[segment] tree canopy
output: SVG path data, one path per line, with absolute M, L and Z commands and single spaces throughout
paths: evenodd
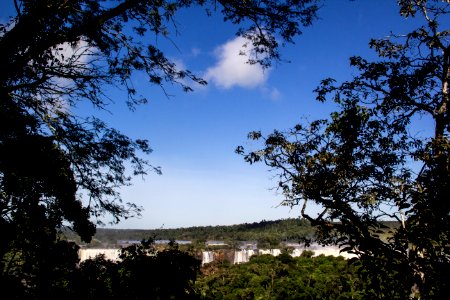
M 324 243 L 337 243 L 359 256 L 367 272 L 362 274 L 374 288 L 375 297 L 395 299 L 397 291 L 402 290 L 401 298 L 414 297 L 439 298 L 448 293 L 450 241 L 450 206 L 448 201 L 450 177 L 450 116 L 448 111 L 449 99 L 450 52 L 448 23 L 449 3 L 445 1 L 405 1 L 398 1 L 401 16 L 423 20 L 420 27 L 408 33 L 370 41 L 370 47 L 376 51 L 380 60 L 372 62 L 360 57 L 350 57 L 350 63 L 358 72 L 351 80 L 338 84 L 331 78 L 324 79 L 315 91 L 318 101 L 334 101 L 340 108 L 328 118 L 299 124 L 286 131 L 277 130 L 266 136 L 259 132 L 249 133 L 250 140 L 262 141 L 261 149 L 246 151 L 242 146 L 236 149 L 250 163 L 262 162 L 278 173 L 278 186 L 285 196 L 284 206 L 300 206 L 301 214 L 319 228 L 319 239 Z M 433 124 L 434 132 L 429 136 L 415 128 L 420 117 Z M 397 220 L 401 226 L 391 228 L 388 238 L 379 236 L 383 229 L 383 220 Z M 322 208 L 318 214 L 311 206 Z
M 366 299 L 365 285 L 363 280 L 358 279 L 356 272 L 357 268 L 341 257 L 323 256 L 311 257 L 310 253 L 294 258 L 287 253 L 283 253 L 276 257 L 269 255 L 252 256 L 248 263 L 233 265 L 217 262 L 208 263 L 202 267 L 202 273 L 195 284 L 195 289 L 200 299 Z

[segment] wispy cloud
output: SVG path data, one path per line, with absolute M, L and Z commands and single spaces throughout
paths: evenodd
M 228 89 L 236 86 L 246 88 L 252 88 L 264 86 L 268 78 L 269 73 L 268 69 L 264 70 L 259 64 L 251 64 L 247 63 L 249 58 L 248 53 L 248 49 L 244 46 L 247 40 L 241 37 L 238 37 L 220 46 L 214 51 L 217 58 L 217 62 L 214 66 L 207 69 L 204 78 L 208 81 L 221 88 Z
M 281 93 L 277 88 L 264 86 L 264 87 L 261 88 L 261 91 L 265 97 L 269 98 L 271 100 L 275 100 L 273 101 L 279 100 L 282 98 L 282 94 Z

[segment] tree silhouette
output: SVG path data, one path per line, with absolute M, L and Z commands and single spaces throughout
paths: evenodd
M 79 116 L 73 113 L 75 107 L 81 103 L 91 103 L 95 109 L 104 109 L 111 100 L 104 92 L 109 87 L 121 86 L 127 94 L 124 100 L 132 110 L 137 105 L 148 101 L 133 87 L 132 76 L 138 72 L 145 74 L 150 83 L 164 88 L 164 83 L 176 83 L 186 92 L 192 89 L 186 82 L 207 83 L 188 70 L 181 70 L 153 43 L 154 37 L 171 39 L 176 32 L 176 14 L 181 9 L 192 7 L 203 7 L 206 13 L 216 10 L 222 12 L 224 19 L 237 26 L 246 25 L 237 31 L 248 40 L 248 48 L 253 50 L 250 63 L 259 63 L 267 67 L 272 60 L 280 59 L 278 42 L 289 42 L 314 20 L 317 7 L 314 0 L 292 1 L 209 1 L 197 0 L 179 1 L 127 0 L 117 1 L 79 0 L 69 1 L 47 0 L 43 1 L 13 0 L 17 13 L 0 27 L 0 231 L 5 234 L 0 250 L 0 269 L 2 282 L 14 281 L 32 293 L 38 288 L 45 289 L 45 284 L 38 284 L 45 258 L 37 253 L 58 246 L 57 231 L 66 224 L 79 234 L 84 241 L 89 241 L 95 231 L 95 221 L 106 215 L 112 216 L 115 222 L 139 214 L 141 208 L 132 203 L 123 203 L 118 188 L 130 183 L 131 175 L 145 175 L 150 169 L 159 173 L 160 169 L 152 165 L 141 156 L 151 153 L 148 141 L 130 138 L 93 116 Z
M 370 45 L 378 54 L 380 61 L 370 62 L 360 57 L 352 57 L 349 63 L 359 71 L 350 81 L 337 85 L 333 79 L 325 79 L 315 91 L 319 101 L 333 100 L 340 108 L 327 119 L 313 121 L 309 124 L 300 124 L 285 132 L 275 131 L 264 138 L 260 132 L 251 132 L 248 138 L 264 142 L 262 149 L 245 153 L 243 147 L 236 148 L 249 163 L 262 162 L 278 172 L 278 185 L 286 197 L 283 205 L 300 206 L 301 215 L 319 227 L 319 240 L 324 243 L 336 243 L 359 256 L 364 267 L 362 273 L 373 288 L 374 296 L 379 298 L 416 297 L 441 299 L 448 293 L 449 263 L 450 205 L 448 201 L 450 178 L 450 117 L 448 111 L 450 62 L 449 29 L 445 27 L 450 4 L 444 1 L 405 1 L 399 1 L 400 13 L 405 17 L 420 17 L 424 21 L 422 26 L 407 34 L 371 41 Z M 429 136 L 417 132 L 416 122 L 420 116 L 428 118 L 435 128 L 434 133 Z M 311 203 L 323 209 L 316 215 L 309 210 Z M 385 227 L 383 220 L 397 220 L 397 226 Z

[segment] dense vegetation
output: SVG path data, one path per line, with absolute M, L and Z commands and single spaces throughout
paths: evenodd
M 276 257 L 269 255 L 253 256 L 248 263 L 236 265 L 219 262 L 214 262 L 204 266 L 196 284 L 195 288 L 201 299 L 264 299 L 268 300 L 277 299 L 283 300 L 294 299 L 368 299 L 364 283 L 358 279 L 356 272 L 357 268 L 341 257 L 323 256 L 311 257 L 312 252 L 306 253 L 300 257 L 294 258 L 285 252 Z
M 200 261 L 188 254 L 177 249 L 174 244 L 163 250 L 157 250 L 150 241 L 144 241 L 139 245 L 133 245 L 122 250 L 120 256 L 121 260 L 117 262 L 110 261 L 101 256 L 79 263 L 76 250 L 77 246 L 73 244 L 59 243 L 60 247 L 56 249 L 47 249 L 46 261 L 42 261 L 39 265 L 33 265 L 38 276 L 25 277 L 29 285 L 25 288 L 11 276 L 0 282 L 0 286 L 7 299 L 100 299 L 195 299 L 193 289 L 193 283 L 199 271 Z M 62 247 L 68 244 L 72 247 Z
M 10 292 L 10 299 L 35 299 L 37 294 L 39 299 L 149 299 L 190 299 L 195 300 L 220 299 L 367 299 L 371 292 L 357 275 L 359 268 L 341 257 L 323 256 L 312 257 L 313 252 L 309 251 L 304 252 L 301 257 L 293 258 L 286 251 L 276 257 L 269 255 L 253 256 L 248 263 L 232 265 L 224 258 L 200 267 L 200 261 L 186 252 L 179 250 L 177 245 L 172 243 L 165 248 L 155 247 L 151 240 L 145 240 L 140 244 L 133 245 L 121 250 L 120 261 L 110 261 L 101 256 L 77 264 L 78 260 L 69 250 L 61 253 L 57 257 L 64 258 L 55 265 L 56 269 L 43 268 L 39 279 L 47 281 L 45 285 L 43 283 L 24 289 L 14 282 L 9 282 L 12 286 L 3 285 Z

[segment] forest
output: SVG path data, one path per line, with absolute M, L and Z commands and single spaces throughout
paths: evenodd
M 308 220 L 299 218 L 294 219 L 290 219 L 272 220 L 273 221 L 264 220 L 257 222 L 232 225 L 212 226 L 202 226 L 181 228 L 165 229 L 120 229 L 98 228 L 90 243 L 83 243 L 78 235 L 72 231 L 68 230 L 61 232 L 61 238 L 67 240 L 75 241 L 78 245 L 89 248 L 103 248 L 118 247 L 117 241 L 140 241 L 144 239 L 175 241 L 190 241 L 197 249 L 205 249 L 205 241 L 220 241 L 225 243 L 224 247 L 235 247 L 239 246 L 239 242 L 255 242 L 260 249 L 278 248 L 282 247 L 283 242 L 306 244 L 316 242 L 315 229 Z M 392 229 L 398 227 L 399 223 L 395 221 L 383 221 L 385 227 L 380 235 L 387 239 Z
M 364 280 L 359 279 L 358 274 L 361 270 L 358 264 L 351 263 L 342 257 L 322 256 L 313 257 L 313 251 L 306 251 L 299 257 L 293 258 L 286 251 L 277 256 L 265 255 L 253 256 L 248 263 L 233 265 L 226 260 L 218 260 L 202 266 L 185 253 L 178 250 L 176 245 L 172 245 L 153 257 L 145 256 L 128 261 L 132 256 L 143 250 L 142 246 L 134 246 L 124 250 L 123 261 L 119 262 L 108 262 L 99 257 L 93 260 L 88 260 L 80 264 L 80 272 L 88 272 L 91 279 L 87 287 L 91 289 L 90 298 L 100 297 L 104 299 L 113 299 L 117 295 L 125 295 L 130 299 L 170 299 L 174 298 L 187 299 L 302 299 L 368 299 L 373 295 Z M 394 291 L 389 295 L 393 300 L 400 297 Z M 124 294 L 127 288 L 133 288 L 133 292 Z M 147 274 L 150 268 L 155 271 L 151 274 Z M 153 251 L 150 246 L 147 250 Z
M 305 252 L 301 257 L 293 258 L 288 253 L 283 253 L 276 257 L 268 255 L 253 256 L 248 263 L 236 265 L 218 262 L 214 262 L 202 267 L 201 274 L 194 286 L 195 290 L 201 299 L 337 299 L 368 299 L 370 294 L 364 282 L 357 277 L 358 267 L 349 263 L 341 257 L 323 256 L 311 257 L 312 252 Z
M 33 291 L 21 288 L 19 284 L 10 281 L 8 288 L 9 295 L 15 295 L 11 299 L 34 299 L 37 291 L 44 298 L 50 296 L 62 299 L 189 299 L 197 300 L 210 299 L 367 299 L 374 295 L 365 282 L 358 277 L 359 267 L 357 263 L 348 261 L 341 257 L 319 255 L 313 258 L 313 251 L 305 251 L 300 257 L 292 258 L 287 251 L 277 256 L 265 255 L 253 256 L 248 263 L 233 265 L 225 260 L 218 260 L 201 266 L 199 261 L 188 252 L 180 250 L 176 244 L 171 244 L 163 249 L 157 247 L 148 240 L 143 240 L 141 244 L 132 245 L 121 250 L 120 261 L 108 261 L 101 255 L 76 264 L 77 258 L 67 252 L 63 260 L 59 262 L 57 271 L 46 269 L 40 270 L 41 279 L 45 279 L 47 284 L 45 290 Z M 389 296 L 393 299 L 402 299 L 393 291 Z M 59 251 L 64 250 L 60 246 Z

